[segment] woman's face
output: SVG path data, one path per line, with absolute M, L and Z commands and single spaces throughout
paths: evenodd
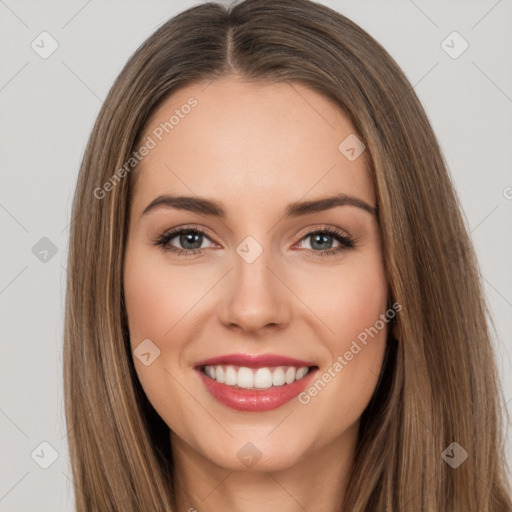
M 136 178 L 125 257 L 124 288 L 134 362 L 138 377 L 152 405 L 170 428 L 173 451 L 230 469 L 284 469 L 321 453 L 331 453 L 355 443 L 359 419 L 376 386 L 383 359 L 388 328 L 385 315 L 388 296 L 375 208 L 375 196 L 352 123 L 332 102 L 300 84 L 250 83 L 231 78 L 186 87 L 168 97 L 151 118 L 141 142 L 148 148 L 132 178 Z M 341 194 L 353 199 L 340 203 L 315 203 Z M 148 208 L 157 197 L 170 197 Z

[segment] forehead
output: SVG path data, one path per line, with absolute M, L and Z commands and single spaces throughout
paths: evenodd
M 320 94 L 298 83 L 249 82 L 239 78 L 229 78 L 210 82 L 198 83 L 182 88 L 168 97 L 153 114 L 147 123 L 142 142 L 152 140 L 152 148 L 140 163 L 135 174 L 134 205 L 139 211 L 157 195 L 165 193 L 186 193 L 219 198 L 225 203 L 240 204 L 242 197 L 246 205 L 260 208 L 271 197 L 273 203 L 286 203 L 303 198 L 310 199 L 330 193 L 339 192 L 356 196 L 374 205 L 373 191 L 365 160 L 365 153 L 354 160 L 349 160 L 338 147 L 348 137 L 354 137 L 356 131 L 348 116 L 333 102 Z

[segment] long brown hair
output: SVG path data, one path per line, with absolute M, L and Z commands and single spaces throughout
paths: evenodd
M 442 155 L 426 114 L 402 71 L 381 45 L 349 19 L 325 6 L 306 0 L 247 0 L 227 6 L 207 2 L 182 12 L 164 24 L 133 54 L 110 90 L 93 129 L 82 162 L 73 203 L 69 247 L 64 350 L 65 408 L 77 511 L 173 510 L 173 464 L 168 427 L 150 405 L 138 380 L 132 360 L 123 292 L 123 262 L 131 191 L 136 170 L 119 173 L 136 148 L 149 116 L 167 95 L 191 83 L 216 79 L 236 74 L 249 80 L 300 83 L 335 101 L 349 115 L 366 147 L 377 198 L 382 247 L 391 298 L 403 306 L 397 320 L 398 342 L 389 343 L 379 385 L 361 420 L 355 462 L 342 509 L 350 512 L 405 511 L 466 512 L 470 510 L 504 512 L 512 509 L 503 453 L 502 400 L 489 333 L 487 312 L 476 259 Z M 454 441 L 468 453 L 467 459 L 455 469 L 441 455 Z

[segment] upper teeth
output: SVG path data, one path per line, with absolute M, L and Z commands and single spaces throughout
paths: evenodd
M 275 386 L 281 386 L 285 384 L 290 384 L 297 380 L 302 379 L 309 371 L 309 367 L 302 367 L 298 368 L 291 366 L 269 367 L 265 367 L 254 369 L 246 367 L 229 366 L 216 365 L 218 366 L 205 366 L 203 370 L 205 374 L 218 382 L 231 386 L 236 386 L 248 389 L 254 388 L 261 389 L 266 389 Z

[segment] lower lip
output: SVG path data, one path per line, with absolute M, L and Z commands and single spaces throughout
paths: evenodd
M 318 368 L 314 368 L 309 371 L 307 375 L 301 379 L 292 383 L 260 390 L 254 390 L 235 387 L 222 384 L 207 376 L 199 368 L 198 371 L 208 392 L 221 403 L 233 409 L 241 411 L 258 412 L 266 411 L 278 408 L 291 400 L 301 393 L 307 387 Z

